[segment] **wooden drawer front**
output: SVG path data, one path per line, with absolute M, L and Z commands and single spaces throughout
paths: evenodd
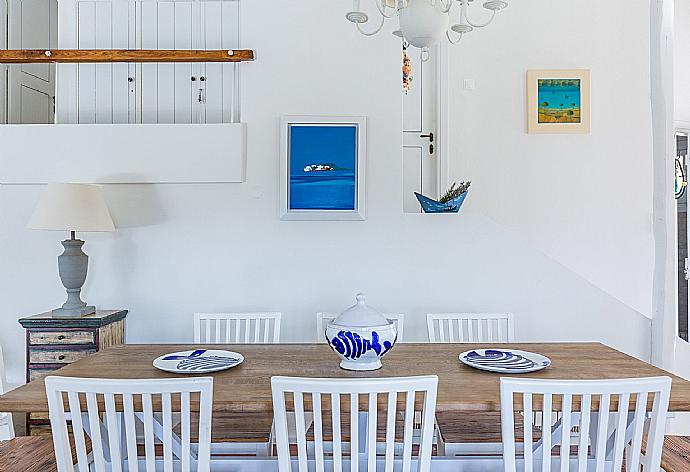
M 95 344 L 95 331 L 91 330 L 67 331 L 32 331 L 29 332 L 29 341 L 30 345 L 63 345 L 86 344 Z
M 80 350 L 30 350 L 29 355 L 29 362 L 32 364 L 58 364 L 62 363 L 66 364 L 71 363 L 96 352 L 95 347 L 94 349 Z
M 29 369 L 29 380 L 32 381 L 38 380 L 50 375 L 58 370 L 59 369 L 35 369 L 31 368 L 33 369 Z

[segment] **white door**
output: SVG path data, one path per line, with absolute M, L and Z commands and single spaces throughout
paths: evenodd
M 438 95 L 437 77 L 438 71 L 438 47 L 433 47 L 427 55 L 419 49 L 410 47 L 407 51 L 412 63 L 413 79 L 409 93 L 403 95 L 403 211 L 407 213 L 421 213 L 420 206 L 413 192 L 417 192 L 434 199 L 438 198 L 438 125 L 437 121 Z M 426 60 L 422 60 L 423 53 Z
M 8 123 L 54 123 L 55 73 L 55 66 L 51 64 L 19 64 L 9 66 L 8 83 Z M 54 48 L 57 43 L 57 0 L 8 0 L 8 48 L 13 49 L 45 49 Z

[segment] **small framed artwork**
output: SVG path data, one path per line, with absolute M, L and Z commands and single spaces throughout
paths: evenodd
M 590 133 L 590 70 L 528 70 L 527 75 L 527 133 L 549 133 L 556 134 L 579 133 Z
M 366 118 L 353 116 L 283 116 L 281 120 L 280 143 L 280 182 L 281 216 L 282 220 L 364 220 L 365 215 Z

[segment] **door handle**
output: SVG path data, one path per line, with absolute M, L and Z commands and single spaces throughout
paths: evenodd
M 429 140 L 429 142 L 433 143 L 434 141 L 434 134 L 435 133 L 431 132 L 427 134 L 422 134 L 421 133 L 420 138 L 428 138 Z

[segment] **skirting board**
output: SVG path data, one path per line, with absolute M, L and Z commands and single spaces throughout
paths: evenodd
M 246 157 L 246 125 L 242 123 L 222 124 L 94 124 L 0 125 L 0 184 L 39 184 L 51 182 L 88 183 L 218 183 L 241 182 L 245 181 Z

